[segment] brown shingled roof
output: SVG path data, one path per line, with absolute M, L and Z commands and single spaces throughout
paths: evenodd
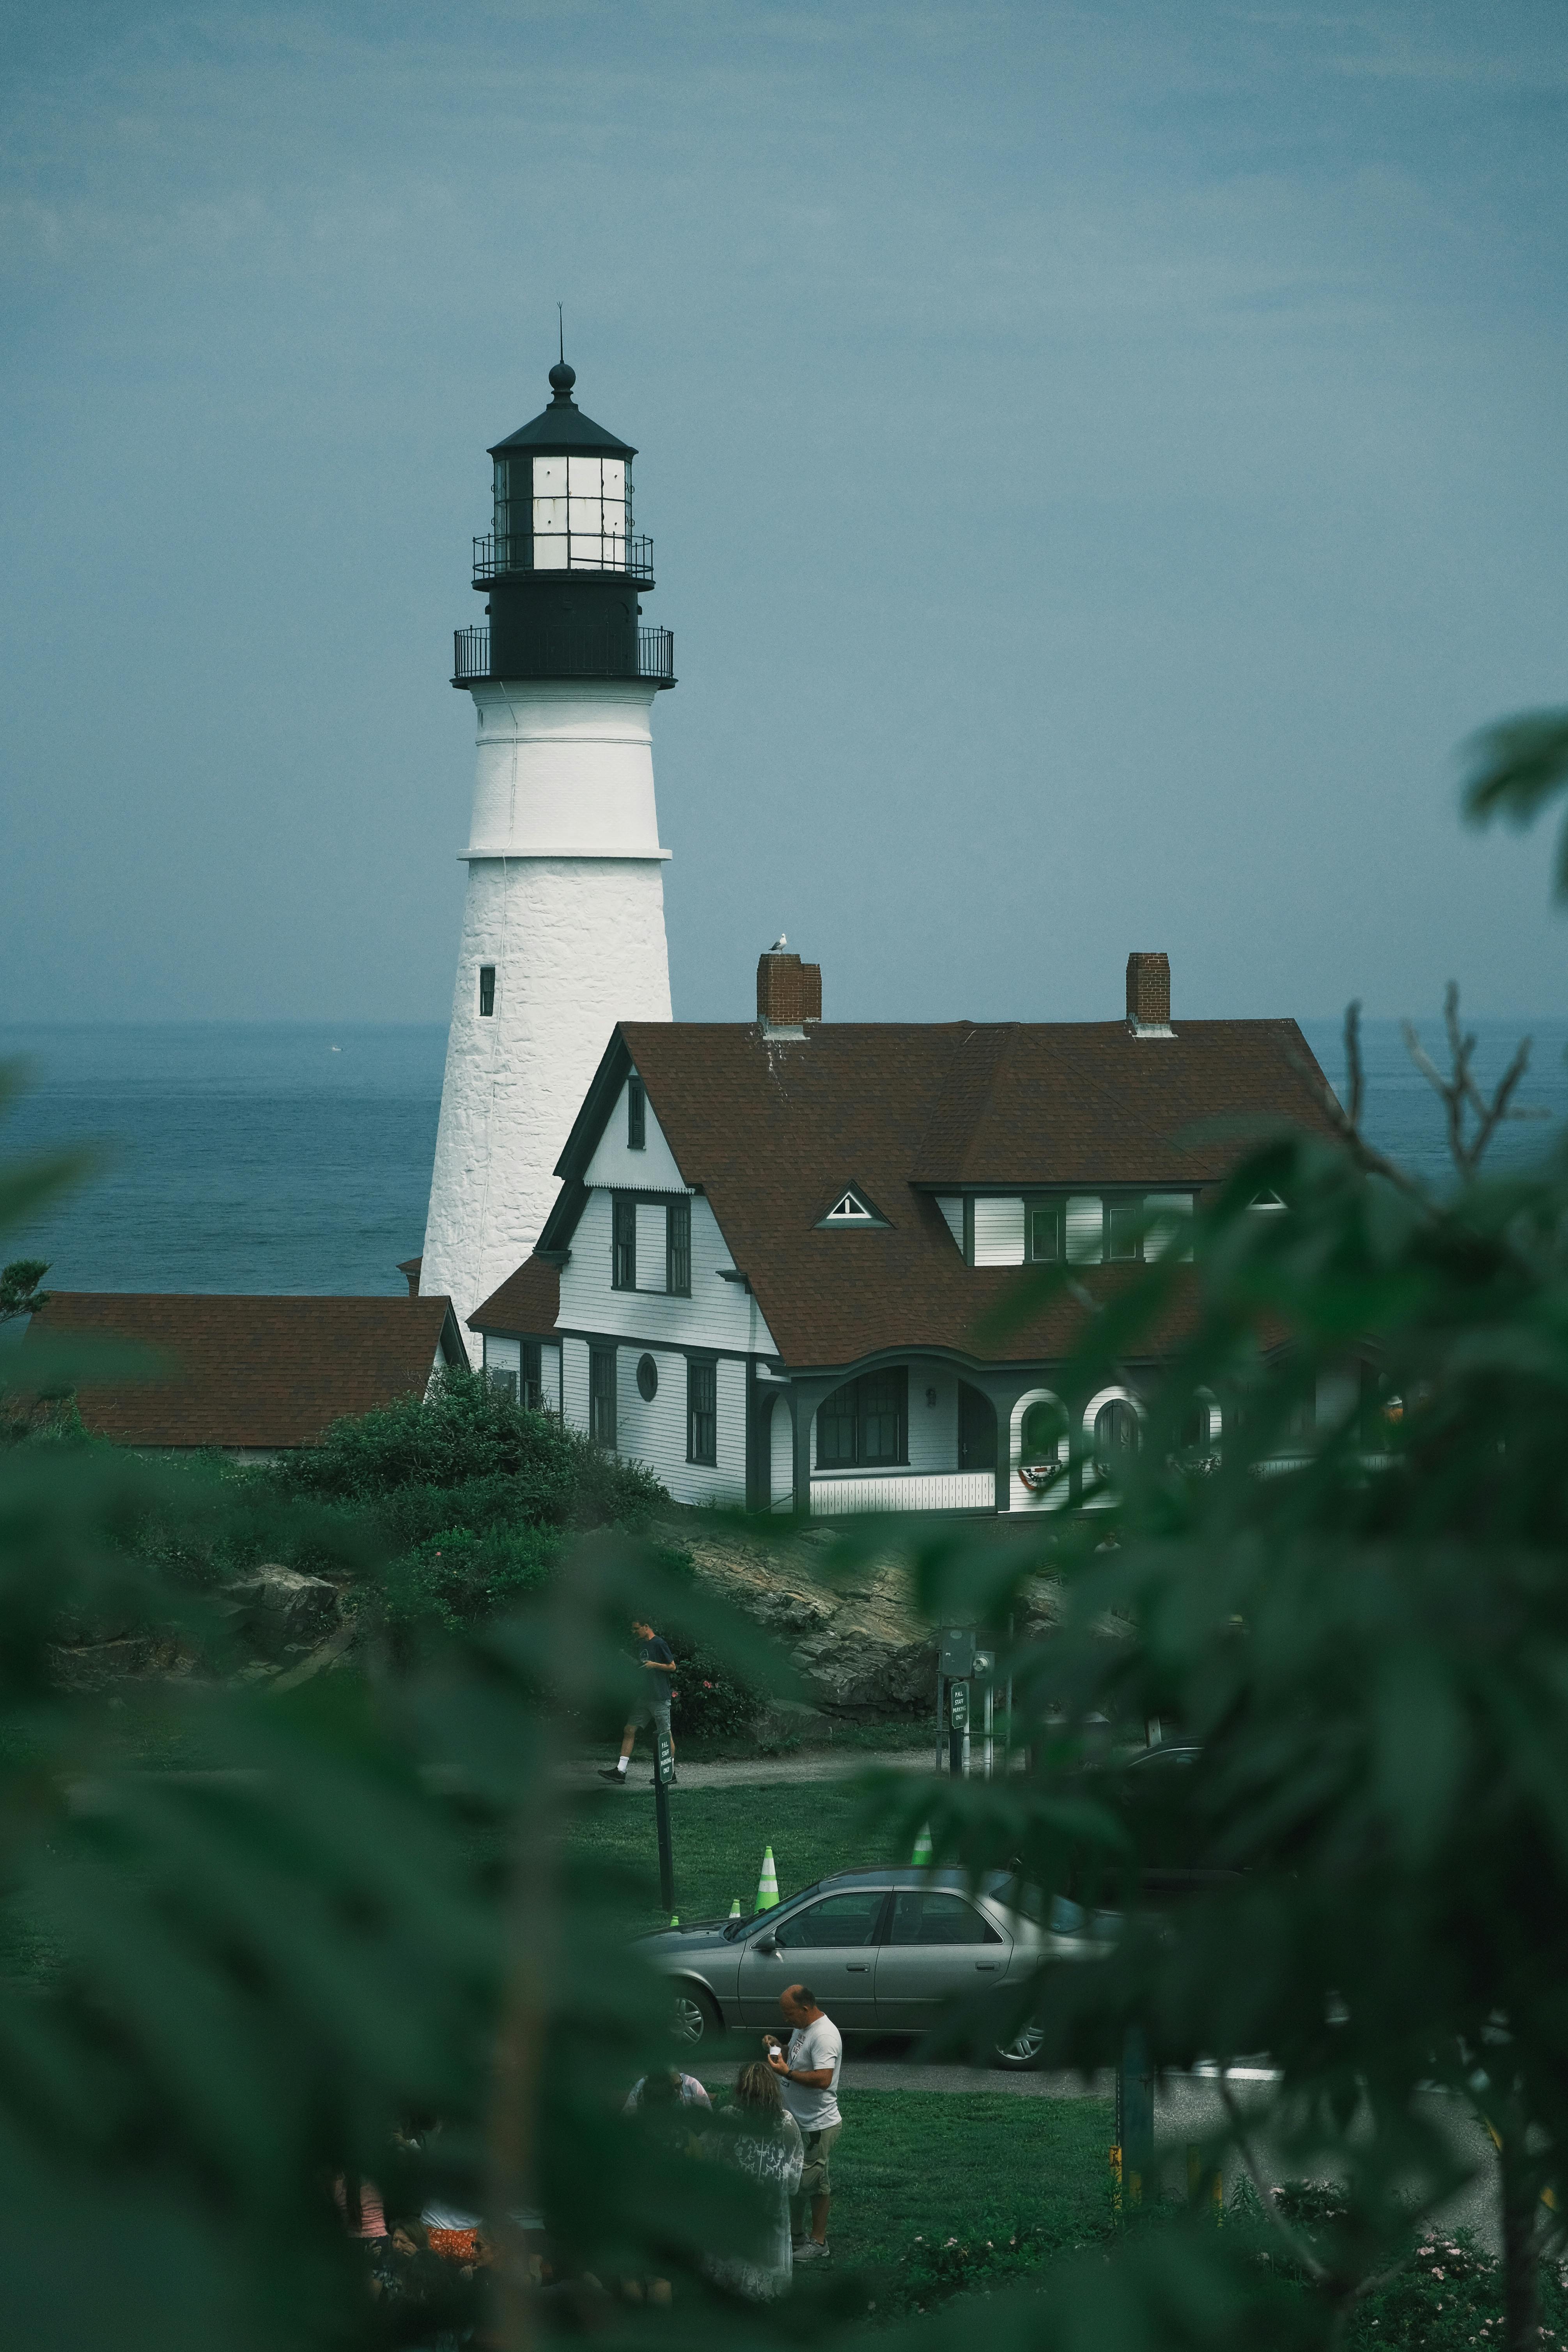
M 1065 1298 L 1002 1341 L 978 1342 L 974 1328 L 1017 1286 L 1016 1269 L 966 1266 L 931 1194 L 940 1190 L 1129 1186 L 1200 1189 L 1221 1179 L 1238 1152 L 1237 1123 L 1295 1124 L 1328 1132 L 1317 1064 L 1293 1020 L 1180 1022 L 1173 1038 L 1136 1038 L 1122 1023 L 1027 1024 L 820 1024 L 801 1043 L 765 1041 L 756 1024 L 622 1024 L 601 1076 L 605 1084 L 629 1054 L 685 1180 L 707 1194 L 738 1267 L 748 1277 L 785 1363 L 796 1370 L 852 1364 L 888 1350 L 939 1348 L 985 1361 L 1025 1361 L 1065 1354 L 1082 1312 Z M 586 1105 L 558 1170 L 568 1182 L 541 1246 L 567 1240 L 581 1176 L 595 1139 Z M 850 1183 L 863 1188 L 889 1222 L 886 1230 L 817 1230 L 825 1201 Z M 1114 1291 L 1133 1269 L 1085 1268 L 1090 1291 Z
M 176 1370 L 146 1382 L 83 1387 L 77 1401 L 89 1431 L 121 1444 L 148 1447 L 293 1448 L 314 1444 L 335 1419 L 363 1413 L 409 1392 L 424 1393 L 439 1348 L 447 1362 L 466 1360 L 449 1299 L 336 1297 L 71 1293 L 52 1290 L 47 1307 L 32 1318 L 25 1341 L 76 1339 L 131 1344 L 155 1353 Z
M 532 1255 L 466 1319 L 470 1329 L 535 1338 L 545 1337 L 554 1331 L 559 1311 L 560 1271 L 557 1265 Z

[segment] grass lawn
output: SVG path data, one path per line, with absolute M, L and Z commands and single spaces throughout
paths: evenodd
M 671 1790 L 671 1830 L 678 1910 L 685 1922 L 728 1914 L 731 1899 L 738 1895 L 743 1915 L 752 1915 L 765 1844 L 772 1844 L 781 1895 L 787 1895 L 835 1871 L 887 1859 L 858 1823 L 854 1798 L 830 1781 Z M 637 1872 L 646 1893 L 637 1899 L 637 1926 L 659 1924 L 657 1832 L 647 1764 L 637 1760 L 629 1787 L 589 1792 L 575 1804 L 567 1843 L 574 1859 Z
M 1094 2099 L 1056 2099 L 1013 2095 L 854 2090 L 852 2054 L 846 2070 L 851 2083 L 839 2095 L 846 2125 L 833 2156 L 835 2188 L 829 2232 L 837 2263 L 890 2266 L 906 2253 L 914 2236 L 1005 2239 L 1021 2225 L 1043 2231 L 1053 2252 L 1089 2243 L 1108 2231 L 1110 2221 L 1110 2147 L 1114 2136 L 1111 2103 Z

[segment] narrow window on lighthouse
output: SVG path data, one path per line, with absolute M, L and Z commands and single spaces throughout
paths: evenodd
M 488 964 L 479 966 L 479 1010 L 481 1016 L 489 1017 L 494 1015 L 496 985 L 496 966 Z

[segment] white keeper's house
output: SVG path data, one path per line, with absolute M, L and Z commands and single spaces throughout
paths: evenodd
M 1294 1020 L 1172 1021 L 1167 957 L 1147 952 L 1128 958 L 1125 1017 L 1100 1023 L 829 1024 L 821 1019 L 821 969 L 773 951 L 760 960 L 756 1022 L 731 1024 L 622 1021 L 615 1029 L 555 1169 L 562 1184 L 533 1253 L 468 1318 L 492 1377 L 652 1469 L 678 1500 L 832 1516 L 900 1508 L 1021 1513 L 1052 1507 L 1138 1436 L 1154 1363 L 1128 1365 L 1126 1383 L 1078 1396 L 1062 1376 L 1084 1309 L 1066 1297 L 1001 1339 L 979 1336 L 1026 1264 L 1068 1260 L 1090 1295 L 1111 1296 L 1146 1253 L 1186 1249 L 1194 1204 L 1235 1160 L 1237 1122 L 1284 1121 L 1328 1131 L 1317 1066 Z

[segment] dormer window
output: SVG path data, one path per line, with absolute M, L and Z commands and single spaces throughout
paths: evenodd
M 819 1229 L 885 1229 L 888 1222 L 858 1187 L 847 1187 L 819 1221 Z
M 627 1149 L 634 1150 L 646 1150 L 646 1095 L 644 1086 L 639 1076 L 634 1075 L 628 1079 L 626 1098 L 627 1115 Z

